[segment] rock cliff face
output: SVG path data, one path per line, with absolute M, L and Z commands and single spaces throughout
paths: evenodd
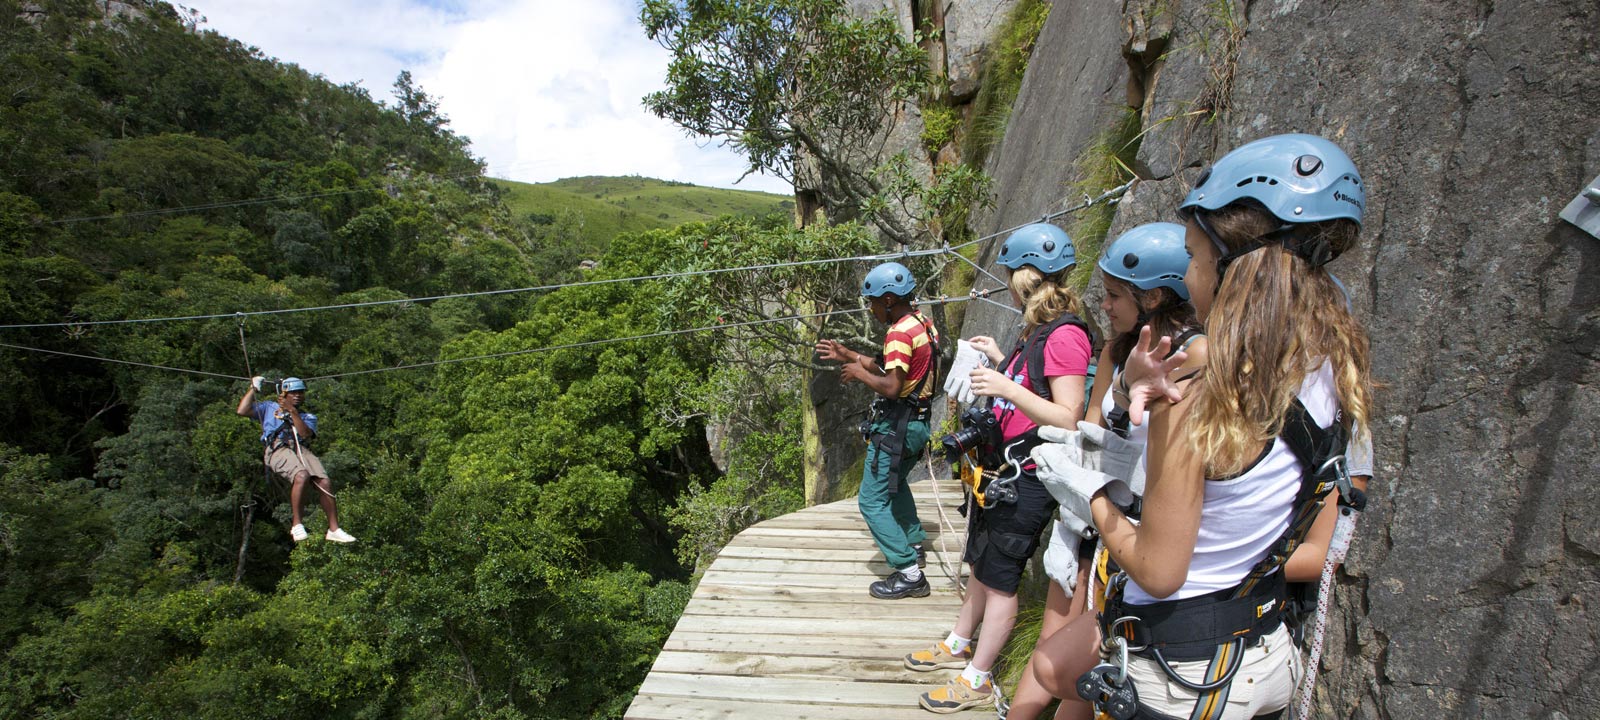
M 1034 52 L 1004 137 L 984 168 L 995 180 L 996 206 L 972 220 L 977 234 L 995 233 L 1078 201 L 1070 187 L 1084 177 L 1083 163 L 1106 133 L 1138 144 L 1132 165 L 1143 178 L 1116 208 L 1111 235 L 1143 222 L 1168 218 L 1202 165 L 1249 139 L 1291 130 L 1321 134 L 1340 142 L 1362 169 L 1371 193 L 1361 245 L 1334 263 L 1371 335 L 1380 404 L 1375 422 L 1379 474 L 1338 587 L 1315 716 L 1362 718 L 1477 717 L 1600 718 L 1600 616 L 1588 609 L 1600 596 L 1600 283 L 1600 241 L 1557 219 L 1557 213 L 1600 169 L 1600 5 L 1590 0 L 1345 3 L 1311 0 L 1125 0 L 1121 3 L 1056 2 Z M 1015 335 L 1015 314 L 973 303 L 959 334 Z M 909 2 L 861 0 L 862 7 L 890 6 L 914 18 Z M 941 48 L 955 88 L 958 50 Z M 1136 112 L 1132 130 L 1117 125 Z
M 908 37 L 922 29 L 932 74 L 944 80 L 935 84 L 951 95 L 940 102 L 959 107 L 969 107 L 982 82 L 983 63 L 997 29 L 1019 0 L 850 0 L 851 11 L 863 17 L 886 13 L 895 18 Z M 835 499 L 834 487 L 841 483 L 848 487 L 859 476 L 864 449 L 857 428 L 873 395 L 856 385 L 840 387 L 835 373 L 815 373 L 808 378 L 808 397 L 812 412 L 808 434 L 807 502 L 816 503 Z M 935 161 L 923 144 L 922 111 L 915 102 L 891 109 L 893 113 L 877 137 L 857 139 L 851 147 L 837 149 L 858 169 L 869 172 L 899 153 L 906 153 L 912 173 L 924 179 L 932 176 Z M 855 219 L 860 208 L 831 205 L 827 199 L 842 196 L 821 164 L 802 157 L 795 180 L 800 219 L 811 222 L 814 210 L 823 210 L 834 220 Z M 945 309 L 937 306 L 929 311 L 935 322 L 947 336 L 955 337 L 944 322 Z M 917 225 L 907 214 L 898 219 L 906 228 Z M 946 358 L 953 354 L 954 343 L 947 343 Z M 869 331 L 881 337 L 881 326 Z
M 1339 586 L 1318 700 L 1318 717 L 1596 717 L 1600 703 L 1600 616 L 1588 609 L 1600 592 L 1600 422 L 1600 242 L 1555 217 L 1600 169 L 1600 6 L 1591 0 L 1345 3 L 1292 0 L 1222 3 L 1193 0 L 1129 0 L 1115 4 L 1057 2 L 1033 56 L 1008 130 L 988 169 L 997 181 L 998 206 L 974 228 L 984 234 L 1035 219 L 1078 177 L 1074 163 L 1119 111 L 1140 113 L 1138 170 L 1145 178 L 1118 207 L 1112 234 L 1153 219 L 1168 219 L 1200 165 L 1249 139 L 1294 130 L 1336 138 L 1362 168 L 1371 198 L 1360 247 L 1335 263 L 1371 333 L 1381 393 L 1375 429 L 1379 474 Z M 994 333 L 1015 320 L 985 306 L 973 307 L 961 334 Z

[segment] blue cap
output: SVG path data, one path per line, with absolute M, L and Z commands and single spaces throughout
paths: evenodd
M 915 290 L 916 281 L 910 270 L 900 263 L 894 262 L 885 262 L 871 269 L 862 283 L 861 295 L 868 297 L 878 297 L 891 292 L 900 298 L 909 298 Z
M 1304 134 L 1284 134 L 1252 141 L 1226 154 L 1203 173 L 1179 208 L 1186 214 L 1196 209 L 1216 210 L 1243 199 L 1255 200 L 1285 223 L 1310 223 L 1344 218 L 1361 223 L 1365 203 L 1364 184 L 1354 163 L 1337 145 L 1321 137 Z
M 1189 292 L 1183 282 L 1190 260 L 1185 244 L 1186 227 L 1173 223 L 1148 223 L 1134 228 L 1124 233 L 1109 245 L 1097 265 L 1105 274 L 1128 283 L 1142 290 L 1164 287 L 1170 288 L 1183 300 L 1189 300 Z
M 306 391 L 306 385 L 304 381 L 296 377 L 289 377 L 281 381 L 279 388 L 280 392 Z
M 1019 228 L 1008 237 L 1002 247 L 997 263 L 1012 270 L 1025 266 L 1031 266 L 1046 274 L 1052 274 L 1075 265 L 1075 249 L 1067 233 L 1057 226 L 1047 223 L 1034 223 Z

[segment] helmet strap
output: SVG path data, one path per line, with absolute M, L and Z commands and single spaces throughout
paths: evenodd
M 1238 258 L 1270 245 L 1277 244 L 1293 254 L 1302 258 L 1313 268 L 1320 267 L 1333 259 L 1335 253 L 1324 238 L 1304 238 L 1296 232 L 1302 227 L 1298 224 L 1286 223 L 1231 252 L 1217 235 L 1203 212 L 1193 212 L 1191 216 L 1217 249 L 1220 255 L 1217 264 L 1217 278 L 1219 287 L 1228 267 Z

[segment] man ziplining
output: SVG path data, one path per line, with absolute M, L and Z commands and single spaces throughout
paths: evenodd
M 319 502 L 328 520 L 327 540 L 339 543 L 352 543 L 357 540 L 339 527 L 335 500 L 327 473 L 319 459 L 306 444 L 316 436 L 317 418 L 315 414 L 299 410 L 305 399 L 306 386 L 304 381 L 293 376 L 278 383 L 277 401 L 254 402 L 255 394 L 267 383 L 262 376 L 253 377 L 235 412 L 239 415 L 255 419 L 262 424 L 261 440 L 264 446 L 264 462 L 271 471 L 291 483 L 290 497 L 293 521 L 291 537 L 297 544 L 308 537 L 301 518 L 302 494 L 308 479 L 314 479 L 319 495 Z

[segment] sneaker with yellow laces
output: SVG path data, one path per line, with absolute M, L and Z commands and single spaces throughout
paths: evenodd
M 952 653 L 944 641 L 938 641 L 929 649 L 914 652 L 904 656 L 904 665 L 907 669 L 924 672 L 942 669 L 962 669 L 970 662 L 973 649 L 969 646 L 960 653 Z
M 971 708 L 993 704 L 995 697 L 993 680 L 985 680 L 981 687 L 974 687 L 968 683 L 965 677 L 959 676 L 952 679 L 943 687 L 922 694 L 918 700 L 922 708 L 935 713 L 944 714 L 957 712 Z

